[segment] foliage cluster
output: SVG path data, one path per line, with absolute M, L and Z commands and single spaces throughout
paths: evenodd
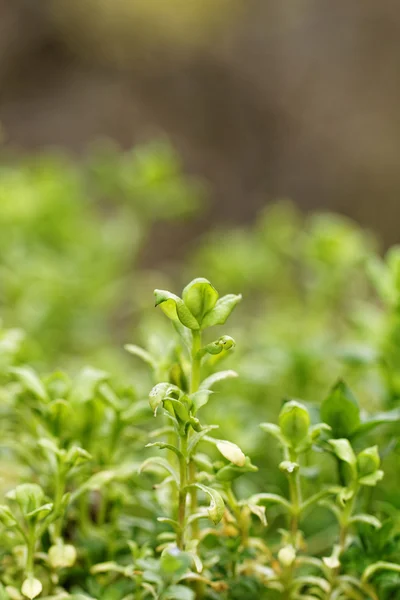
M 217 230 L 201 239 L 179 267 L 188 279 L 202 272 L 177 295 L 164 289 L 155 289 L 156 311 L 143 291 L 156 274 L 143 273 L 135 261 L 151 225 L 155 201 L 161 217 L 177 217 L 194 208 L 198 187 L 181 177 L 175 156 L 164 146 L 125 155 L 102 154 L 79 169 L 53 160 L 21 166 L 2 165 L 1 307 L 6 325 L 0 332 L 0 388 L 2 423 L 0 499 L 0 600 L 46 599 L 105 600 L 283 599 L 292 600 L 400 600 L 399 470 L 400 374 L 400 250 L 393 247 L 382 260 L 371 236 L 341 217 L 330 215 L 303 217 L 287 202 L 268 208 L 250 228 Z M 118 318 L 123 311 L 125 358 L 119 349 Z M 174 278 L 164 274 L 158 276 L 163 288 Z M 220 295 L 210 280 L 227 293 Z

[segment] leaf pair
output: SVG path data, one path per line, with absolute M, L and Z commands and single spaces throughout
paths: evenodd
M 183 289 L 182 298 L 165 290 L 155 290 L 155 306 L 160 306 L 164 313 L 174 322 L 179 322 L 187 328 L 196 331 L 205 329 L 212 326 L 224 324 L 236 305 L 241 299 L 241 295 L 229 294 L 220 298 L 218 292 L 206 278 L 196 278 Z

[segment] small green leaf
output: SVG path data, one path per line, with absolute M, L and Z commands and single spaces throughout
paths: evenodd
M 279 504 L 283 506 L 290 512 L 292 512 L 292 507 L 289 501 L 285 498 L 277 494 L 267 493 L 262 493 L 251 496 L 248 501 L 252 504 L 268 503 L 269 504 Z
M 109 379 L 109 375 L 107 372 L 90 367 L 84 367 L 78 375 L 74 383 L 71 395 L 71 402 L 84 403 L 94 398 L 98 387 L 101 383 Z
M 247 505 L 251 513 L 255 515 L 261 522 L 265 527 L 267 526 L 266 511 L 266 510 L 265 506 L 262 506 L 255 504 L 248 503 Z
M 205 435 L 207 435 L 210 431 L 219 427 L 218 425 L 211 425 L 205 427 L 195 434 L 191 436 L 188 446 L 187 451 L 188 456 L 190 457 L 196 449 L 197 445 L 198 445 Z
M 80 447 L 76 446 L 72 446 L 68 451 L 66 457 L 66 463 L 70 466 L 76 466 L 92 459 L 92 457 L 87 451 Z
M 279 464 L 279 469 L 287 475 L 290 476 L 294 474 L 299 470 L 300 466 L 298 463 L 290 461 L 284 461 Z
M 343 381 L 339 381 L 333 388 L 328 396 L 321 404 L 321 419 L 332 428 L 332 435 L 336 438 L 345 438 L 350 436 L 357 429 L 360 424 L 360 410 L 357 401 L 348 386 Z
M 7 497 L 16 501 L 20 508 L 22 513 L 26 515 L 40 508 L 44 503 L 45 496 L 42 488 L 36 484 L 21 484 L 7 494 Z
M 48 551 L 49 563 L 54 569 L 61 568 L 65 568 L 72 567 L 76 561 L 77 553 L 74 545 L 61 543 L 51 546 Z
M 279 416 L 279 425 L 282 433 L 286 439 L 292 446 L 296 446 L 302 442 L 307 437 L 310 424 L 310 417 L 306 408 L 298 402 L 293 400 L 284 404 Z
M 156 416 L 158 408 L 165 400 L 173 394 L 177 397 L 179 397 L 181 393 L 178 387 L 174 385 L 167 382 L 162 382 L 153 387 L 149 394 L 149 403 L 155 417 Z
M 208 280 L 204 278 L 197 278 L 188 284 L 184 289 L 182 293 L 182 299 L 191 312 L 197 320 L 200 325 L 204 316 L 204 315 L 213 309 L 219 297 L 218 293 Z
M 206 378 L 201 384 L 197 393 L 193 397 L 193 402 L 195 410 L 196 411 L 207 403 L 209 398 L 211 388 L 217 383 L 226 379 L 239 377 L 235 371 L 231 370 L 226 370 L 215 373 Z
M 382 480 L 384 476 L 384 472 L 381 470 L 377 470 L 376 472 L 362 477 L 358 480 L 361 485 L 369 486 L 371 487 L 375 486 L 378 482 Z
M 163 600 L 195 600 L 196 597 L 195 592 L 188 587 L 181 585 L 170 585 L 163 594 Z
M 260 423 L 260 428 L 274 437 L 279 441 L 281 445 L 285 446 L 286 444 L 286 440 L 282 433 L 280 428 L 278 425 L 270 423 Z
M 149 352 L 138 346 L 133 344 L 128 344 L 124 346 L 125 350 L 134 355 L 138 357 L 144 362 L 150 366 L 151 368 L 156 369 L 156 365 L 155 361 Z
M 214 524 L 218 524 L 221 520 L 223 516 L 225 508 L 224 502 L 221 496 L 218 492 L 211 488 L 200 483 L 196 483 L 187 487 L 195 487 L 203 491 L 209 496 L 211 500 L 210 505 L 208 509 L 208 513 L 209 517 Z
M 49 513 L 53 510 L 53 504 L 51 503 L 46 503 L 48 504 L 44 504 L 36 509 L 31 511 L 30 512 L 25 514 L 25 517 L 29 519 L 36 517 L 37 520 L 42 519 Z
M 161 449 L 168 449 L 174 452 L 179 458 L 183 458 L 183 456 L 181 452 L 177 447 L 172 445 L 172 444 L 161 442 L 154 442 L 146 444 L 145 448 L 152 447 L 157 447 Z
M 225 440 L 217 441 L 216 446 L 220 453 L 229 461 L 235 465 L 240 467 L 244 466 L 246 460 L 246 456 L 239 447 L 235 444 L 231 442 Z
M 164 573 L 178 577 L 182 575 L 188 570 L 191 564 L 192 560 L 189 554 L 180 550 L 179 550 L 177 546 L 169 546 L 162 552 L 160 560 L 160 564 L 161 568 Z
M 381 425 L 400 422 L 400 409 L 398 408 L 392 409 L 394 410 L 379 413 L 361 422 L 357 429 L 353 432 L 352 437 L 353 438 L 363 435 L 367 433 L 377 427 Z
M 370 525 L 376 529 L 380 529 L 382 526 L 381 522 L 375 517 L 371 515 L 365 514 L 356 514 L 350 518 L 349 522 L 353 524 L 354 523 L 364 523 Z
M 181 298 L 165 290 L 156 290 L 154 291 L 155 297 L 155 307 L 159 306 L 168 317 L 173 321 L 179 321 L 186 327 L 192 330 L 198 330 L 200 327 L 198 322 L 187 306 L 185 304 Z
M 34 370 L 29 367 L 11 367 L 10 372 L 16 376 L 23 385 L 25 389 L 32 393 L 35 396 L 46 403 L 49 399 L 47 392 L 43 384 L 38 376 Z
M 170 465 L 168 461 L 163 458 L 159 457 L 150 457 L 142 463 L 139 469 L 139 473 L 143 472 L 146 468 L 153 466 L 160 467 L 166 470 L 173 478 L 177 485 L 179 485 L 179 478 L 174 468 Z
M 211 355 L 217 355 L 230 350 L 234 348 L 236 344 L 235 340 L 231 337 L 227 335 L 223 335 L 219 339 L 212 342 L 200 349 L 197 354 L 199 358 L 203 357 L 207 353 Z
M 347 463 L 353 467 L 356 465 L 356 457 L 350 443 L 347 439 L 333 439 L 328 441 L 336 456 L 341 460 Z
M 6 505 L 0 505 L 0 521 L 3 525 L 7 527 L 11 527 L 15 526 L 17 522 L 12 512 L 8 506 Z
M 41 583 L 39 580 L 32 577 L 29 577 L 23 582 L 22 586 L 21 591 L 23 595 L 31 600 L 39 596 L 43 588 Z
M 245 473 L 250 472 L 254 472 L 258 470 L 256 466 L 252 464 L 249 457 L 245 457 L 245 462 L 241 467 L 231 463 L 219 469 L 215 476 L 217 481 L 223 482 L 232 481 L 236 479 Z
M 288 544 L 280 549 L 278 553 L 278 559 L 280 563 L 283 567 L 290 567 L 294 562 L 296 558 L 296 551 L 292 544 Z
M 208 390 L 212 388 L 215 384 L 226 379 L 231 378 L 235 378 L 239 376 L 235 371 L 231 370 L 227 370 L 225 371 L 220 371 L 215 373 L 204 379 L 200 386 L 200 390 Z
M 371 578 L 374 574 L 380 571 L 389 571 L 393 572 L 400 573 L 400 565 L 395 563 L 391 563 L 384 561 L 379 561 L 372 564 L 367 567 L 364 572 L 362 576 L 362 581 L 364 582 Z
M 379 469 L 380 465 L 380 458 L 377 445 L 364 450 L 358 454 L 357 459 L 357 465 L 359 476 L 362 477 L 373 474 Z
M 229 294 L 229 295 L 224 296 L 217 301 L 213 309 L 207 313 L 204 317 L 202 321 L 202 329 L 217 325 L 223 325 L 226 321 L 235 307 L 240 301 L 243 297 L 240 295 Z

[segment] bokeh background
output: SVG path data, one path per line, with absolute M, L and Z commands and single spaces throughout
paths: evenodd
M 204 214 L 186 227 L 172 225 L 157 232 L 164 259 L 174 255 L 170 237 L 183 243 L 208 227 L 211 221 L 232 222 L 251 221 L 262 205 L 274 198 L 289 197 L 304 209 L 324 208 L 347 214 L 376 231 L 387 244 L 398 241 L 400 126 L 400 13 L 395 0 L 365 0 L 358 2 L 319 0 L 276 2 L 269 0 L 168 0 L 41 0 L 0 0 L 0 115 L 3 148 L 22 154 L 36 154 L 44 149 L 62 148 L 80 160 L 100 138 L 112 139 L 125 149 L 148 140 L 167 136 L 182 158 L 185 172 L 202 177 L 208 186 L 209 206 Z M 146 250 L 144 260 L 157 263 L 160 256 Z

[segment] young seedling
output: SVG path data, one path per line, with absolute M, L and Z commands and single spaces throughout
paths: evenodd
M 170 450 L 175 455 L 176 460 L 157 458 L 151 458 L 144 462 L 140 470 L 156 465 L 163 468 L 169 475 L 167 482 L 172 483 L 176 486 L 176 507 L 172 516 L 161 520 L 170 524 L 175 531 L 177 548 L 183 550 L 190 548 L 195 554 L 199 535 L 198 520 L 206 515 L 198 506 L 198 493 L 201 492 L 210 498 L 210 503 L 207 513 L 212 522 L 217 525 L 224 513 L 224 502 L 219 492 L 198 480 L 195 453 L 198 445 L 214 427 L 201 425 L 198 415 L 199 409 L 207 403 L 212 387 L 219 381 L 236 375 L 233 371 L 217 372 L 203 380 L 202 375 L 202 365 L 207 357 L 221 354 L 232 349 L 235 344 L 233 339 L 225 335 L 210 343 L 203 345 L 203 332 L 212 326 L 224 324 L 234 308 L 240 300 L 242 296 L 230 294 L 219 298 L 219 294 L 209 281 L 201 277 L 194 280 L 185 287 L 181 298 L 165 290 L 155 290 L 156 303 L 170 319 L 181 338 L 187 353 L 179 366 L 182 373 L 181 382 L 188 382 L 184 388 L 166 381 L 158 384 L 150 392 L 149 401 L 155 416 L 161 406 L 164 410 L 164 414 L 171 423 L 174 436 L 171 442 L 156 442 L 149 444 Z M 189 528 L 191 532 L 190 540 L 188 534 Z

